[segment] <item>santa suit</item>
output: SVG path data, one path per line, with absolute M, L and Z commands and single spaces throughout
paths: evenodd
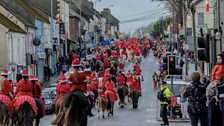
M 6 95 L 10 97 L 12 97 L 12 95 L 14 95 L 13 89 L 11 84 L 8 79 L 4 79 L 4 83 L 3 88 L 4 86 L 3 90 L 0 91 L 0 94 L 2 94 Z
M 118 84 L 121 85 L 121 84 L 125 84 L 125 77 L 123 75 L 119 74 L 116 79 Z
M 139 81 L 135 79 L 134 78 L 130 85 L 130 88 L 131 90 L 136 89 L 140 92 L 141 92 L 141 89 Z
M 86 75 L 84 71 L 78 71 L 78 83 L 73 81 L 72 82 L 71 87 L 71 91 L 73 91 L 77 89 L 82 91 L 84 93 L 88 92 L 87 91 L 87 90 Z M 71 72 L 70 77 L 71 79 L 72 74 Z
M 66 94 L 67 93 L 70 91 L 70 86 L 68 82 L 63 83 L 59 82 L 56 87 L 56 90 L 58 98 L 64 98 L 64 97 Z
M 33 97 L 32 90 L 32 85 L 30 81 L 28 80 L 24 81 L 26 80 L 23 79 L 19 81 L 16 87 L 16 93 L 15 91 L 17 98 L 18 96 L 27 95 Z
M 42 87 L 40 83 L 38 82 L 34 82 L 36 83 L 32 83 L 33 87 L 33 98 L 39 99 L 41 103 L 42 114 L 45 115 L 45 106 L 44 102 L 42 98 Z
M 107 99 L 108 100 L 109 100 L 107 96 L 109 95 L 111 102 L 113 102 L 113 103 L 117 100 L 117 96 L 115 91 L 114 84 L 112 80 L 108 81 L 107 81 L 105 85 L 106 87 L 105 95 Z

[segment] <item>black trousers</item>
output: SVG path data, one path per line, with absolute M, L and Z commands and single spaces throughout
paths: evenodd
M 191 124 L 191 126 L 198 126 L 198 122 L 200 119 L 200 122 L 201 126 L 208 126 L 208 122 L 207 119 L 208 121 L 207 114 L 208 113 L 203 113 L 197 114 L 189 113 Z
M 161 104 L 160 115 L 160 116 L 165 124 L 169 124 L 167 116 L 167 104 Z

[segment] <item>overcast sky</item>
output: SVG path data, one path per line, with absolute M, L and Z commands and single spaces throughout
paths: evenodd
M 96 7 L 98 11 L 102 11 L 104 7 L 105 8 L 110 8 L 113 15 L 118 18 L 121 22 L 120 23 L 120 31 L 123 32 L 132 32 L 138 28 L 144 26 L 146 26 L 151 23 L 155 21 L 160 17 L 164 16 L 168 14 L 167 10 L 164 8 L 164 4 L 161 2 L 151 2 L 151 0 L 100 0 L 91 0 L 94 1 L 99 1 L 101 2 L 96 2 Z M 132 21 L 135 20 L 134 22 L 129 22 L 127 21 Z M 126 23 L 123 22 L 125 21 Z

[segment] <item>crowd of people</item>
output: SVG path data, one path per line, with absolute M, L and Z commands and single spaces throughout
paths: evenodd
M 53 121 L 52 124 L 58 124 L 58 118 L 64 115 L 65 111 L 64 111 L 63 107 L 68 108 L 71 100 L 65 100 L 71 98 L 74 94 L 78 94 L 82 97 L 84 102 L 82 107 L 86 106 L 88 108 L 87 115 L 93 116 L 91 109 L 94 105 L 93 105 L 99 96 L 104 97 L 107 102 L 109 100 L 114 103 L 117 99 L 117 86 L 124 85 L 129 91 L 133 90 L 137 90 L 141 96 L 141 81 L 143 80 L 143 76 L 141 74 L 141 69 L 140 65 L 141 59 L 141 54 L 145 55 L 149 52 L 150 44 L 149 40 L 144 38 L 140 39 L 133 38 L 129 40 L 118 41 L 110 46 L 99 46 L 89 52 L 89 57 L 79 57 L 76 53 L 72 55 L 72 62 L 69 63 L 68 56 L 66 60 L 59 59 L 57 66 L 58 72 L 61 71 L 56 89 L 57 95 L 54 101 L 57 115 L 56 120 Z M 18 117 L 18 110 L 24 102 L 28 102 L 31 106 L 35 113 L 34 115 L 41 114 L 41 118 L 45 115 L 44 100 L 42 97 L 42 89 L 39 78 L 29 74 L 27 70 L 21 70 L 21 77 L 14 88 L 7 78 L 9 74 L 8 70 L 4 70 L 1 75 L 0 82 L 0 99 L 7 107 L 11 118 Z M 127 61 L 135 62 L 133 69 L 133 71 L 125 69 Z M 47 65 L 44 72 L 45 76 L 45 80 L 49 80 L 51 75 L 47 74 L 51 71 Z M 66 77 L 64 74 L 69 71 L 69 65 L 70 63 L 72 67 L 69 73 L 69 77 Z M 113 114 L 113 111 L 108 113 Z
M 223 82 L 224 76 L 224 54 L 222 53 L 217 56 L 217 61 L 210 79 L 207 75 L 202 77 L 200 72 L 196 71 L 191 74 L 191 81 L 190 85 L 186 85 L 185 87 L 181 87 L 179 92 L 180 100 L 179 98 L 181 109 L 182 115 L 182 119 L 190 119 L 191 123 L 191 126 L 197 126 L 200 119 L 201 126 L 223 126 L 224 124 L 224 80 Z M 160 58 L 162 64 L 157 72 L 154 72 L 152 77 L 153 81 L 153 87 L 155 88 L 160 86 L 158 97 L 161 105 L 160 114 L 164 123 L 160 125 L 169 125 L 169 122 L 167 118 L 167 108 L 173 107 L 177 104 L 177 100 L 174 96 L 175 96 L 170 90 L 165 80 L 164 81 L 164 76 L 166 76 L 166 72 L 163 72 L 164 68 L 162 58 L 166 55 L 163 53 L 169 51 L 168 47 L 175 53 L 176 48 L 169 47 L 162 43 L 158 43 L 154 52 L 154 56 Z M 183 68 L 184 61 L 180 60 L 179 66 Z M 184 56 L 185 54 L 184 52 L 182 56 Z

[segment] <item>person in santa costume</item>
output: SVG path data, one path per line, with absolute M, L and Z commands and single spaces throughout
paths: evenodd
M 140 65 L 136 62 L 133 68 L 135 68 L 133 70 L 138 77 L 140 81 L 144 81 L 143 76 L 141 74 L 141 70 Z
M 138 76 L 133 76 L 133 79 L 130 84 L 130 92 L 135 89 L 139 91 L 141 95 L 141 88 L 140 83 L 137 77 Z
M 2 80 L 3 80 L 0 85 L 1 89 L 0 87 L 0 94 L 3 94 L 10 97 L 10 99 L 12 99 L 14 95 L 14 93 L 13 88 L 11 84 L 7 78 L 8 78 L 9 72 L 8 70 L 3 70 L 2 74 L 1 72 Z
M 61 75 L 60 78 L 60 80 L 57 85 L 56 88 L 57 95 L 54 101 L 56 114 L 57 114 L 55 119 L 53 120 L 51 124 L 54 125 L 58 125 L 59 122 L 57 121 L 61 119 L 64 114 L 63 108 L 64 102 L 64 100 L 63 100 L 65 96 L 69 91 L 70 93 L 70 86 L 66 77 L 66 76 Z
M 29 81 L 30 80 L 32 84 L 32 86 L 33 90 L 32 88 L 33 98 L 35 98 L 35 99 L 38 109 L 42 110 L 41 116 L 42 118 L 45 114 L 45 106 L 42 96 L 42 87 L 40 83 L 38 82 L 38 78 L 36 76 L 32 75 L 29 77 Z M 39 100 L 36 100 L 37 99 Z
M 16 87 L 16 91 L 15 93 L 18 98 L 18 96 L 27 95 L 33 97 L 32 90 L 32 85 L 30 81 L 29 80 L 28 71 L 26 70 L 22 70 L 21 72 L 22 78 L 18 83 Z
M 114 83 L 110 77 L 108 77 L 108 79 L 105 84 L 106 90 L 105 91 L 105 95 L 106 97 L 108 93 L 109 94 L 111 102 L 114 103 L 117 99 L 116 90 L 115 92 L 115 87 Z M 107 100 L 109 100 L 108 97 Z
M 81 65 L 79 60 L 78 59 L 74 59 L 76 60 L 73 60 L 72 65 L 74 69 L 70 72 L 69 79 L 71 88 L 71 92 L 66 95 L 67 99 L 70 99 L 73 95 L 74 94 L 79 94 L 79 98 L 80 96 L 81 98 L 85 104 L 84 104 L 85 106 L 81 106 L 84 107 L 86 106 L 88 108 L 88 114 L 89 116 L 93 116 L 92 112 L 91 111 L 92 107 L 90 103 L 90 100 L 92 99 L 87 99 L 88 96 L 87 91 L 87 81 L 85 72 L 80 70 L 80 65 Z M 70 104 L 67 100 L 67 103 L 65 100 L 65 107 L 68 108 Z

